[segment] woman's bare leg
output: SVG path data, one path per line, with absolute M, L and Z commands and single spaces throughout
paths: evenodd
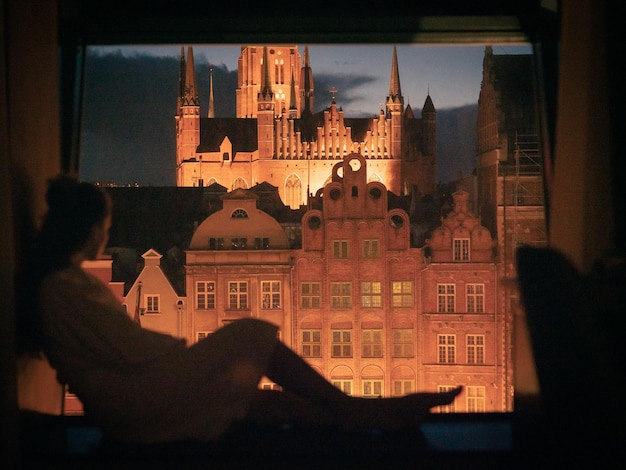
M 267 377 L 282 387 L 284 391 L 297 397 L 278 397 L 274 399 L 272 394 L 264 396 L 268 412 L 281 407 L 279 400 L 284 400 L 294 414 L 302 416 L 313 412 L 322 423 L 330 422 L 344 429 L 375 428 L 386 430 L 395 430 L 419 425 L 427 416 L 433 407 L 450 404 L 461 391 L 460 387 L 450 391 L 441 393 L 416 393 L 394 398 L 374 399 L 348 396 L 315 371 L 306 361 L 281 342 L 277 343 L 266 372 Z

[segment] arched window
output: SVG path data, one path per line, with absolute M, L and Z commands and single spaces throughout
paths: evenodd
M 240 188 L 245 189 L 249 188 L 246 182 L 243 178 L 239 177 L 235 179 L 232 186 L 232 190 Z
M 285 183 L 285 201 L 286 205 L 293 209 L 298 209 L 303 202 L 302 197 L 302 185 L 301 181 L 299 177 L 293 174 L 291 174 L 287 179 Z

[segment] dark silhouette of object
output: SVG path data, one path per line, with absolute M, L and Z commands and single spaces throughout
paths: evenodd
M 107 244 L 111 217 L 111 202 L 107 193 L 93 185 L 79 181 L 69 176 L 61 176 L 51 181 L 46 197 L 49 209 L 33 251 L 37 262 L 30 267 L 38 304 L 26 323 L 54 368 L 61 383 L 66 383 L 82 402 L 86 413 L 114 441 L 143 444 L 184 440 L 213 441 L 244 425 L 326 426 L 342 431 L 375 429 L 384 432 L 416 429 L 427 417 L 431 408 L 451 403 L 461 391 L 460 387 L 445 393 L 416 393 L 400 397 L 373 399 L 348 396 L 317 373 L 306 361 L 277 339 L 277 326 L 251 318 L 235 321 L 195 344 L 187 346 L 185 340 L 144 329 L 128 315 L 105 284 L 82 269 L 81 262 L 98 258 Z M 259 390 L 258 383 L 264 375 L 282 387 L 281 391 Z
M 566 256 L 554 249 L 522 246 L 517 249 L 517 269 L 521 299 L 525 310 L 541 393 L 541 407 L 546 421 L 540 430 L 546 438 L 542 442 L 556 455 L 577 457 L 582 451 L 604 456 L 612 455 L 610 451 L 621 451 L 626 439 L 624 428 L 625 407 L 621 383 L 626 374 L 626 361 L 623 336 L 626 329 L 626 263 L 622 260 L 599 261 L 589 274 L 581 274 Z

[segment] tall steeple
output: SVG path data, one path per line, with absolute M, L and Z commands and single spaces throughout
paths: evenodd
M 298 113 L 297 106 L 297 102 L 295 86 L 295 80 L 293 66 L 291 72 L 290 96 L 289 117 L 292 118 L 296 118 Z
M 193 50 L 191 46 L 189 46 L 187 56 L 185 76 L 185 86 L 183 102 L 183 106 L 199 106 L 197 90 L 196 91 L 195 68 L 193 54 Z
M 258 150 L 260 159 L 271 159 L 274 154 L 274 125 L 275 111 L 274 94 L 272 90 L 267 47 L 263 47 L 263 59 L 261 75 L 261 87 L 258 94 L 257 105 L 257 120 Z
M 193 53 L 192 47 L 189 45 L 186 62 L 186 64 L 181 56 L 181 83 L 182 79 L 183 64 L 184 66 L 184 88 L 180 91 L 181 95 L 179 114 L 177 118 L 177 185 L 182 185 L 183 174 L 178 171 L 182 162 L 195 159 L 197 147 L 200 143 L 200 111 L 199 100 L 196 87 Z
M 314 108 L 313 103 L 314 87 L 312 70 L 310 64 L 309 57 L 308 46 L 305 46 L 304 51 L 305 58 L 304 59 L 304 64 L 301 70 L 300 81 L 300 85 L 302 92 L 303 103 L 302 106 L 302 111 L 301 115 L 305 113 L 305 112 L 312 113 Z
M 184 98 L 185 90 L 185 61 L 184 46 L 181 46 L 181 51 L 179 69 L 178 93 L 177 102 L 177 110 L 176 114 L 178 117 L 181 113 L 181 106 Z
M 260 90 L 259 97 L 258 101 L 264 100 L 265 101 L 269 101 L 273 100 L 273 96 L 274 94 L 272 90 L 271 83 L 269 64 L 268 54 L 267 47 L 263 46 L 263 60 L 261 78 L 261 85 Z
M 208 118 L 215 118 L 214 107 L 213 84 L 212 81 L 212 68 L 210 68 L 209 89 L 209 95 L 208 114 Z
M 388 151 L 391 158 L 401 158 L 402 130 L 402 117 L 404 110 L 404 100 L 401 91 L 398 62 L 396 46 L 394 44 L 393 51 L 389 94 L 386 100 L 386 104 L 387 116 L 390 120 L 390 130 Z
M 390 105 L 398 105 L 402 106 L 404 102 L 401 90 L 399 71 L 397 54 L 397 50 L 395 44 L 393 48 L 393 53 L 391 71 L 389 94 L 387 98 L 387 106 L 389 111 Z

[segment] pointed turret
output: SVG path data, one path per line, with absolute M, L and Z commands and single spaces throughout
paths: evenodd
M 212 68 L 210 68 L 209 87 L 209 95 L 208 114 L 208 118 L 215 118 L 214 107 L 213 84 L 212 75 Z

